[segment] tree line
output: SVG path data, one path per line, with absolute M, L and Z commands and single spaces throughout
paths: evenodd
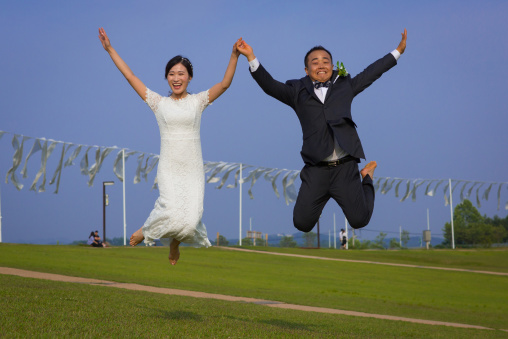
M 469 200 L 465 200 L 454 208 L 454 218 L 453 216 L 455 247 L 489 247 L 493 244 L 508 243 L 508 216 L 502 219 L 496 215 L 492 218 L 486 216 L 482 216 L 480 213 Z M 443 229 L 445 239 L 443 245 L 448 247 L 452 245 L 451 223 L 447 222 Z

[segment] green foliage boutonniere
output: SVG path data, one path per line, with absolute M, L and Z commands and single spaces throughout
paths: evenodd
M 342 62 L 337 61 L 337 68 L 339 77 L 344 77 L 348 75 L 348 73 Z

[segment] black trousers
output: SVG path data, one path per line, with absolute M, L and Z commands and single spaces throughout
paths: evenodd
M 302 182 L 294 209 L 293 214 L 293 221 L 296 228 L 303 232 L 309 232 L 313 229 L 319 218 L 324 207 L 330 198 L 334 199 L 342 209 L 350 225 L 356 229 L 366 226 L 369 222 L 373 213 L 375 196 L 374 188 L 372 180 L 368 174 L 362 181 L 358 167 L 358 164 L 354 161 L 350 161 L 334 167 L 306 165 L 301 171 L 300 176 Z

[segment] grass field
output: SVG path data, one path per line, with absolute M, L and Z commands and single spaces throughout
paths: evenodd
M 184 248 L 178 265 L 171 267 L 167 260 L 167 248 L 119 248 L 98 249 L 76 246 L 49 246 L 1 244 L 0 249 L 0 266 L 116 281 L 264 299 L 296 304 L 477 325 L 497 329 L 508 329 L 508 277 L 466 272 L 460 272 L 319 260 L 230 251 L 217 248 L 204 249 Z M 403 322 L 275 309 L 261 305 L 161 295 L 145 292 L 124 291 L 106 287 L 54 282 L 0 275 L 0 326 L 4 335 L 22 337 L 35 335 L 62 336 L 154 336 L 217 337 L 396 337 L 508 337 L 507 332 L 455 328 L 407 323 Z M 268 249 L 280 252 L 361 260 L 508 272 L 508 251 L 496 250 L 450 251 L 352 251 Z

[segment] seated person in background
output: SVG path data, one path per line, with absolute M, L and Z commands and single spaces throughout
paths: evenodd
M 99 235 L 97 229 L 94 233 L 94 240 L 91 245 L 94 247 L 106 247 L 105 243 L 103 243 Z
M 95 235 L 94 231 L 91 231 L 91 232 L 88 239 L 87 244 L 88 245 L 93 245 L 93 244 L 95 241 Z

